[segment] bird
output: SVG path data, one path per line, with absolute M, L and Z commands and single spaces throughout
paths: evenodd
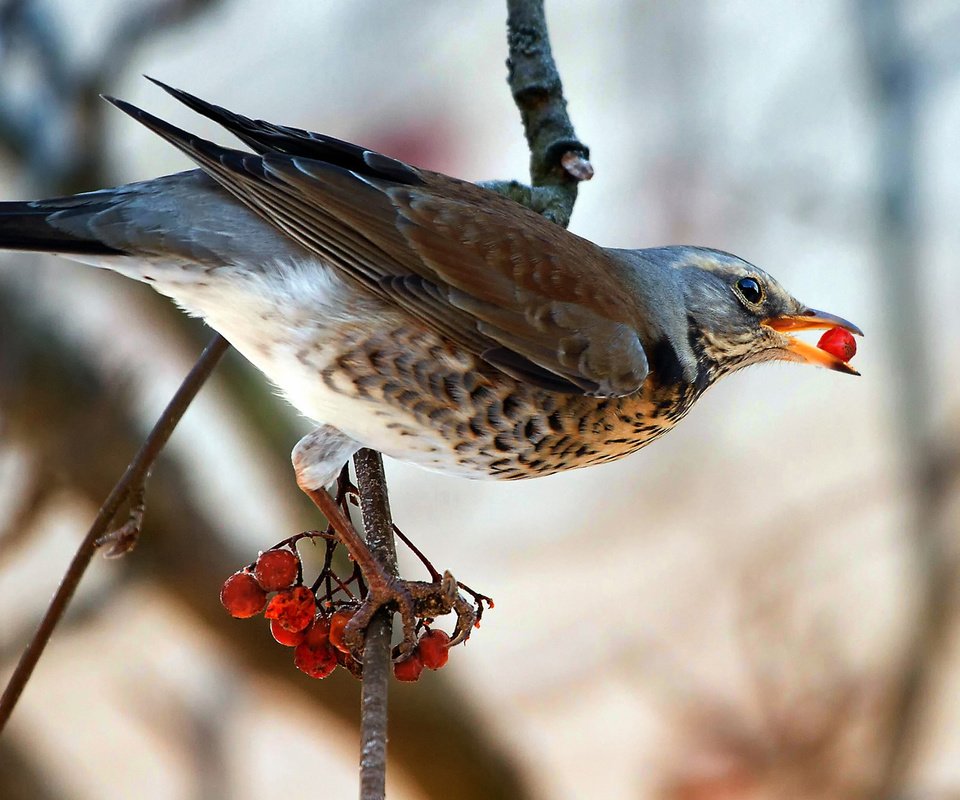
M 105 268 L 149 284 L 219 332 L 272 382 L 295 408 L 317 425 L 294 447 L 292 458 L 298 482 L 306 491 L 328 487 L 358 448 L 367 447 L 438 472 L 474 479 L 525 479 L 618 460 L 671 431 L 710 385 L 751 363 L 780 360 L 803 362 L 857 375 L 850 363 L 790 335 L 797 330 L 839 327 L 862 336 L 854 324 L 799 302 L 765 271 L 728 252 L 694 245 L 621 250 L 597 246 L 498 193 L 325 135 L 249 118 L 154 80 L 163 90 L 236 136 L 249 150 L 228 148 L 187 132 L 120 99 L 104 98 L 188 155 L 197 169 L 63 198 L 0 202 L 0 249 L 53 253 Z
M 145 282 L 220 333 L 316 426 L 292 448 L 296 483 L 319 507 L 363 574 L 368 592 L 344 632 L 355 657 L 362 652 L 364 630 L 378 608 L 391 605 L 404 622 L 400 654 L 410 653 L 416 640 L 416 620 L 457 611 L 454 643 L 467 639 L 477 616 L 448 571 L 428 583 L 400 580 L 384 570 L 328 492 L 353 454 L 364 446 L 441 473 L 475 479 L 522 480 L 613 461 L 632 453 L 670 431 L 719 378 L 755 363 L 785 359 L 858 375 L 848 361 L 790 335 L 806 329 L 840 328 L 862 336 L 853 323 L 799 302 L 765 271 L 730 253 L 697 245 L 618 250 L 593 244 L 497 192 L 326 135 L 252 119 L 150 78 L 187 107 L 219 124 L 250 149 L 241 151 L 200 138 L 120 99 L 104 98 L 183 152 L 197 169 L 57 199 L 0 202 L 0 250 L 54 253 Z

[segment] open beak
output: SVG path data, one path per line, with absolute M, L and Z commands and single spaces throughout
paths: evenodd
M 779 332 L 796 331 L 814 329 L 831 329 L 837 327 L 842 328 L 857 336 L 863 336 L 862 331 L 856 326 L 841 317 L 812 309 L 806 309 L 801 315 L 787 315 L 765 319 L 762 324 Z M 788 344 L 783 348 L 794 356 L 796 360 L 826 367 L 830 369 L 856 375 L 861 374 L 847 362 L 819 348 L 788 335 Z

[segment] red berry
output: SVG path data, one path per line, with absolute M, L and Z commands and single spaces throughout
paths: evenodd
M 857 349 L 855 340 L 852 334 L 843 328 L 835 327 L 825 332 L 818 342 L 817 347 L 846 362 L 850 360 L 855 356 Z
M 402 660 L 394 662 L 393 668 L 396 679 L 406 682 L 413 682 L 419 680 L 424 668 L 424 664 L 420 657 L 418 650 L 415 648 L 413 652 L 407 657 Z
M 343 639 L 344 629 L 354 614 L 354 610 L 348 609 L 343 609 L 333 614 L 330 620 L 330 627 L 329 640 L 331 645 L 344 653 L 348 653 L 349 649 L 344 643 Z
M 289 631 L 281 626 L 277 619 L 270 620 L 270 631 L 274 638 L 279 644 L 292 647 L 300 644 L 304 639 L 307 633 L 307 630 L 295 631 Z
M 328 644 L 330 627 L 329 620 L 322 615 L 318 614 L 315 618 L 311 627 L 305 631 L 305 637 L 304 641 L 312 647 L 317 647 Z
M 280 626 L 289 631 L 299 631 L 305 629 L 314 618 L 316 607 L 315 597 L 310 589 L 304 586 L 300 586 L 281 591 L 272 598 L 267 607 L 264 615 L 267 619 L 276 620 Z
M 296 581 L 299 574 L 300 562 L 298 556 L 288 549 L 274 549 L 263 552 L 257 560 L 254 569 L 254 574 L 261 587 L 268 592 L 283 589 L 290 586 Z
M 334 671 L 337 665 L 337 659 L 336 650 L 327 643 L 313 645 L 306 639 L 295 647 L 294 660 L 296 667 L 309 676 L 318 679 L 327 677 Z
M 221 590 L 220 597 L 221 602 L 225 609 L 235 618 L 249 618 L 261 612 L 266 604 L 266 594 L 251 573 L 244 571 L 236 572 L 226 580 Z
M 447 663 L 449 656 L 450 638 L 444 631 L 437 629 L 430 629 L 420 637 L 417 648 L 424 666 L 433 670 L 439 669 Z
M 350 672 L 356 679 L 362 679 L 362 663 L 355 660 L 351 654 L 339 650 L 335 650 L 338 664 Z

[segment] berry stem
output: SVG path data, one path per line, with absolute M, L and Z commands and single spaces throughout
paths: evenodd
M 395 535 L 400 538 L 403 542 L 421 562 L 428 571 L 433 582 L 438 582 L 442 576 L 425 556 L 397 526 L 393 523 L 392 528 Z

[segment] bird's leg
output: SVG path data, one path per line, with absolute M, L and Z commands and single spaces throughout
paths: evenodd
M 344 502 L 354 487 L 340 483 L 336 499 L 325 490 L 341 473 L 343 464 L 360 446 L 333 426 L 323 425 L 304 437 L 293 449 L 292 459 L 298 485 L 325 516 L 362 575 L 367 592 L 345 631 L 345 642 L 357 656 L 362 651 L 364 631 L 377 610 L 384 605 L 394 605 L 401 616 L 404 636 L 400 648 L 403 655 L 411 652 L 416 640 L 416 621 L 419 616 L 417 606 L 427 610 L 446 608 L 445 614 L 453 607 L 453 598 L 446 600 L 448 588 L 438 584 L 401 581 L 386 572 L 353 526 L 344 510 Z
M 344 641 L 356 655 L 361 652 L 363 634 L 372 617 L 380 607 L 390 603 L 395 604 L 401 616 L 404 636 L 401 651 L 405 654 L 413 648 L 415 641 L 416 614 L 413 596 L 406 583 L 390 575 L 376 559 L 333 497 L 323 488 L 313 488 L 304 484 L 297 474 L 298 484 L 328 520 L 340 542 L 360 569 L 367 588 L 367 594 L 345 630 Z
M 362 652 L 364 631 L 377 610 L 384 606 L 392 606 L 401 614 L 404 637 L 398 648 L 402 657 L 415 647 L 417 622 L 456 612 L 457 618 L 452 645 L 467 639 L 482 610 L 481 600 L 489 600 L 466 589 L 477 600 L 477 609 L 459 593 L 460 585 L 450 572 L 439 573 L 418 549 L 394 525 L 394 531 L 418 557 L 430 573 L 431 581 L 405 581 L 390 575 L 374 556 L 349 519 L 348 501 L 358 493 L 342 465 L 359 445 L 331 426 L 322 426 L 303 438 L 294 449 L 292 458 L 298 484 L 328 520 L 338 541 L 346 548 L 362 577 L 361 590 L 362 601 L 344 631 L 344 640 L 356 657 Z M 325 488 L 337 480 L 335 495 L 331 495 Z

